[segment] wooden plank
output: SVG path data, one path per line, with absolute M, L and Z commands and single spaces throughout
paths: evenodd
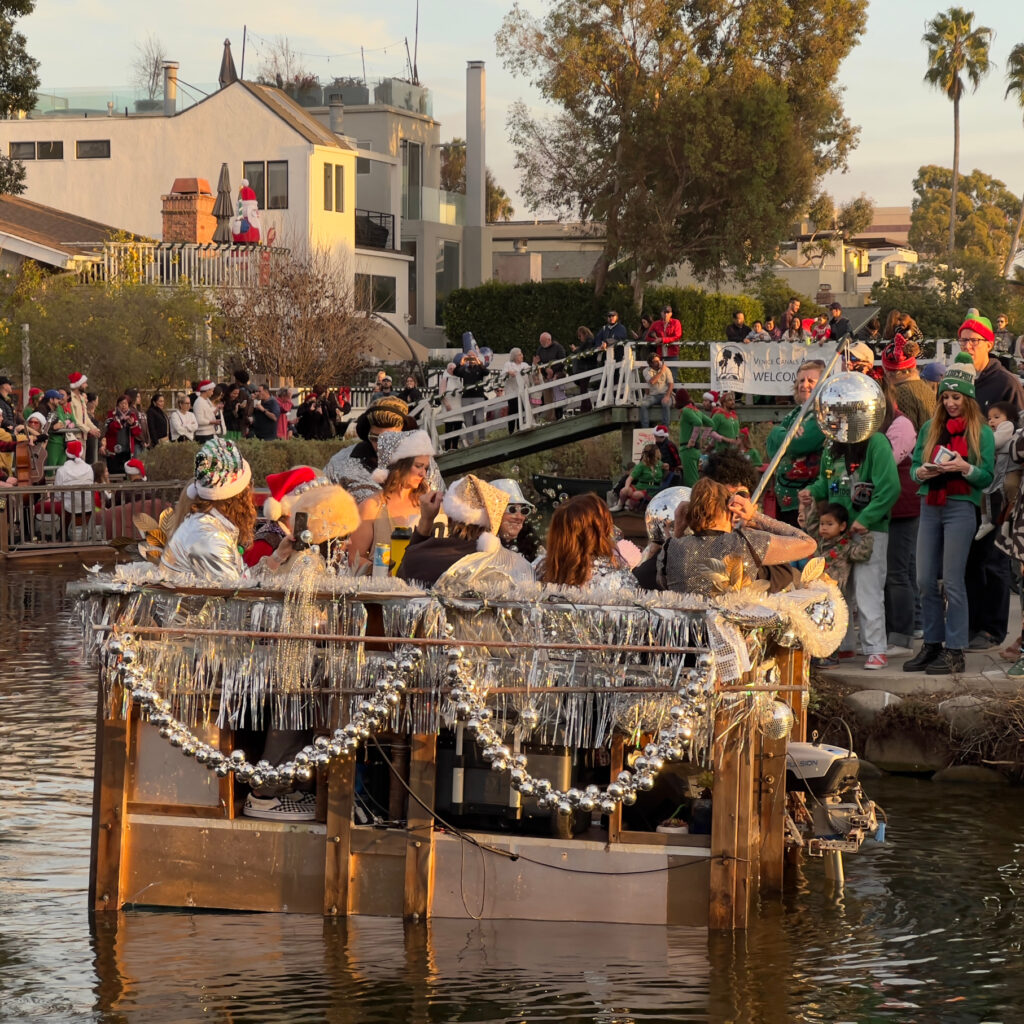
M 434 877 L 434 842 L 433 819 L 418 802 L 410 797 L 406 816 L 409 830 L 406 853 L 403 916 L 413 920 L 423 920 L 429 916 L 433 899 Z M 411 739 L 411 751 L 409 777 L 409 789 L 428 807 L 434 807 L 436 784 L 436 752 L 437 738 L 435 734 L 414 734 Z
M 104 685 L 101 679 L 97 689 L 97 714 L 94 773 L 94 789 L 89 889 L 93 909 L 97 911 L 118 911 L 121 905 L 121 893 L 123 828 L 127 790 L 128 749 L 131 733 L 130 722 L 105 717 Z
M 222 820 L 225 816 L 223 809 L 219 806 L 183 804 L 157 803 L 142 801 L 129 801 L 126 805 L 126 814 L 165 815 L 169 816 L 199 818 Z
M 745 723 L 730 736 L 731 742 L 738 748 L 736 755 L 738 776 L 736 790 L 736 837 L 734 895 L 732 907 L 732 928 L 737 929 L 746 929 L 752 896 L 753 883 L 756 876 L 752 863 L 756 858 L 756 840 L 757 816 L 753 813 L 755 780 L 754 763 L 754 728 L 749 716 Z
M 781 683 L 795 686 L 807 685 L 809 678 L 809 661 L 801 649 L 790 649 L 779 659 Z M 790 738 L 795 742 L 805 742 L 807 737 L 807 710 L 809 693 L 793 692 L 791 702 L 795 720 Z
M 652 832 L 643 832 L 620 830 L 617 841 L 622 845 L 644 845 L 666 847 L 677 847 L 710 848 L 710 836 L 706 835 L 672 834 Z
M 334 759 L 329 766 L 327 776 L 327 817 L 324 889 L 324 915 L 329 916 L 347 916 L 349 911 L 348 896 L 355 779 L 355 756 Z
M 736 877 L 735 853 L 737 846 L 738 789 L 741 773 L 738 761 L 738 750 L 731 733 L 724 739 L 717 739 L 714 745 L 714 775 L 709 905 L 708 926 L 710 930 L 731 930 L 733 926 Z M 715 735 L 721 737 L 730 724 L 730 714 L 721 710 L 716 714 Z
M 760 824 L 759 859 L 759 879 L 761 893 L 775 895 L 782 893 L 783 883 L 785 838 L 784 831 L 784 820 L 786 803 L 785 780 L 787 739 L 776 740 L 762 739 L 761 744 L 759 802 L 758 813 Z
M 218 779 L 222 814 L 230 820 L 236 818 L 235 791 L 235 777 L 233 772 Z M 233 729 L 228 728 L 219 729 L 218 750 L 228 758 L 234 747 L 235 738 Z
M 623 769 L 625 756 L 624 747 L 624 737 L 621 732 L 613 733 L 610 756 L 610 777 L 613 781 Z M 615 809 L 608 817 L 608 843 L 619 843 L 622 830 L 622 805 L 618 804 Z

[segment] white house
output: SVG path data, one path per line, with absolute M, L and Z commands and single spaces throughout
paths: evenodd
M 379 311 L 403 331 L 407 325 L 409 256 L 389 245 L 370 244 L 356 235 L 356 153 L 354 148 L 279 89 L 237 80 L 190 107 L 175 111 L 176 65 L 167 65 L 165 81 L 166 114 L 89 116 L 52 114 L 0 121 L 0 144 L 10 156 L 23 161 L 27 169 L 25 198 L 158 240 L 162 231 L 162 198 L 177 178 L 196 178 L 217 182 L 222 164 L 228 164 L 234 196 L 244 176 L 255 191 L 260 206 L 264 241 L 273 228 L 276 245 L 292 248 L 324 247 L 346 261 L 354 275 L 366 275 L 379 301 Z

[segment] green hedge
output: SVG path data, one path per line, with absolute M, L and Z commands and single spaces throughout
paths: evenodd
M 503 353 L 520 346 L 528 360 L 535 352 L 539 334 L 547 330 L 564 346 L 574 342 L 578 327 L 584 325 L 595 331 L 604 323 L 607 310 L 612 307 L 619 312 L 621 321 L 631 330 L 639 329 L 641 311 L 632 306 L 632 288 L 624 285 L 611 285 L 600 299 L 594 296 L 592 283 L 553 281 L 517 285 L 492 282 L 470 289 L 457 289 L 448 296 L 444 309 L 445 332 L 453 345 L 459 346 L 464 331 L 472 331 L 479 344 L 489 346 L 496 352 Z M 707 293 L 695 288 L 652 288 L 647 291 L 645 309 L 655 312 L 668 302 L 683 324 L 684 339 L 725 340 L 725 330 L 735 309 L 742 310 L 750 323 L 764 316 L 762 304 L 751 296 Z
M 295 466 L 306 465 L 321 469 L 339 449 L 355 442 L 290 440 L 272 441 L 244 440 L 237 442 L 243 455 L 252 468 L 254 487 L 264 487 L 267 475 L 287 470 Z M 143 454 L 142 460 L 147 468 L 147 476 L 152 481 L 192 479 L 194 471 L 194 460 L 198 445 L 186 442 L 162 444 Z

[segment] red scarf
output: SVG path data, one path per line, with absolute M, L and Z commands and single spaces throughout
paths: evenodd
M 928 493 L 925 500 L 927 505 L 944 506 L 947 502 L 947 496 L 969 494 L 972 488 L 961 474 L 944 473 L 928 481 Z M 934 462 L 939 446 L 944 446 L 960 455 L 964 460 L 968 461 L 968 447 L 965 433 L 967 425 L 965 417 L 950 418 L 940 434 L 937 444 L 933 450 L 929 461 Z

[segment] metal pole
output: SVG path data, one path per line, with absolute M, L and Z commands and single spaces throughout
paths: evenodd
M 24 323 L 20 326 L 22 331 L 21 346 L 22 378 L 22 408 L 27 407 L 29 402 L 30 378 L 30 356 L 29 335 L 30 329 L 29 324 Z
M 811 394 L 804 403 L 798 416 L 787 433 L 780 447 L 771 460 L 751 497 L 751 503 L 757 504 L 792 441 L 801 428 L 802 422 L 812 405 L 820 390 L 833 370 L 838 360 L 848 353 L 849 341 L 849 335 L 841 340 L 831 360 L 822 374 Z

